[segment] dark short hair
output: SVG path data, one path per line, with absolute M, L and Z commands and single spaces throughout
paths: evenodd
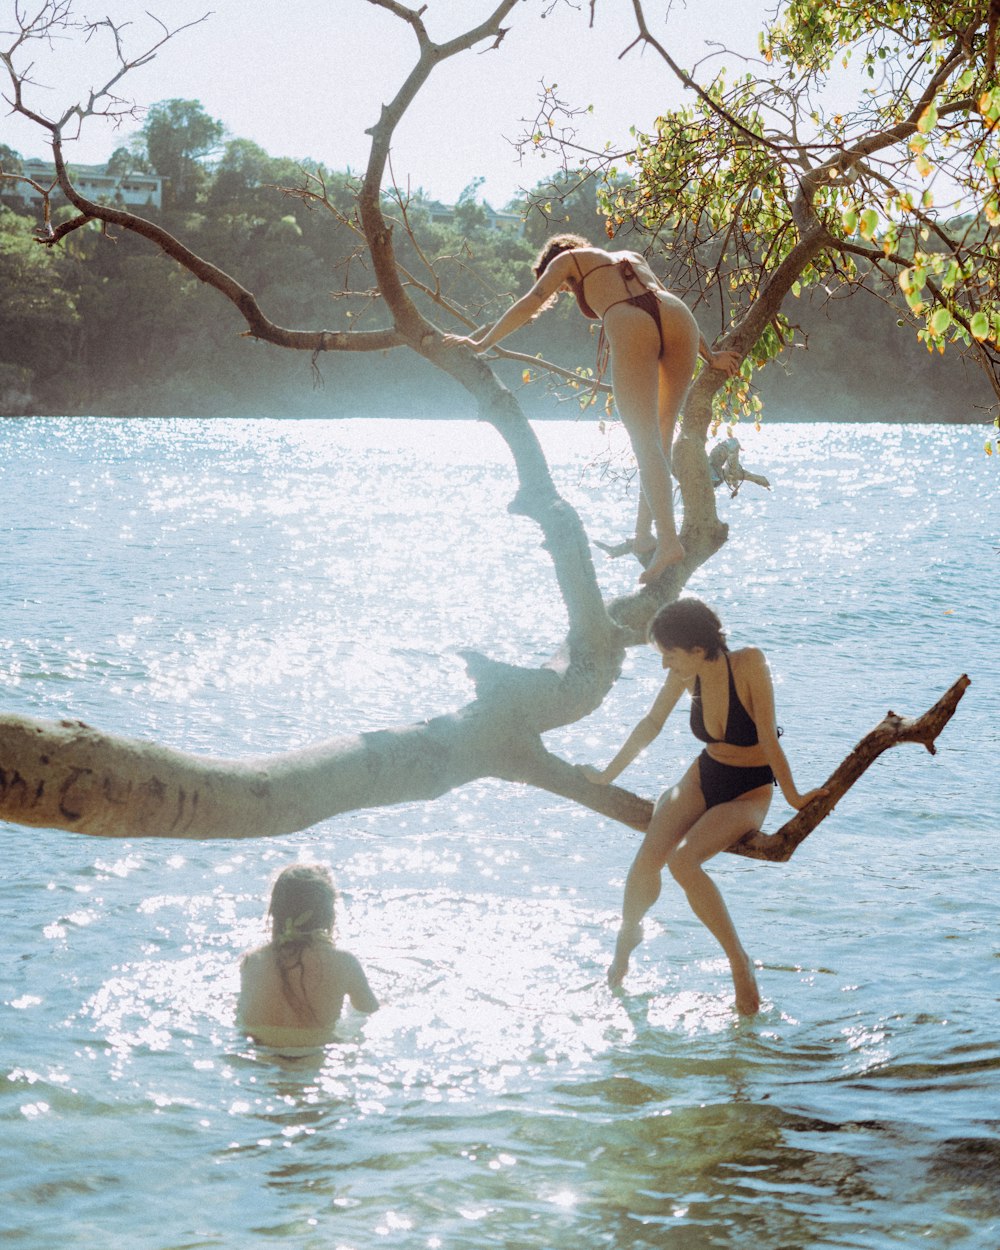
M 588 239 L 575 234 L 566 233 L 553 236 L 543 245 L 533 265 L 533 273 L 537 280 L 555 257 L 566 251 L 593 246 Z
M 703 649 L 706 659 L 712 660 L 728 650 L 726 639 L 719 617 L 708 605 L 693 596 L 674 601 L 659 610 L 649 626 L 648 635 L 649 640 L 664 649 L 678 648 L 687 652 L 699 647 Z

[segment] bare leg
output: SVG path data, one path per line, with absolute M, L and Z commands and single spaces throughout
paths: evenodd
M 608 972 L 608 983 L 613 988 L 620 985 L 628 969 L 631 952 L 642 940 L 642 918 L 660 895 L 662 869 L 672 851 L 704 811 L 704 802 L 697 780 L 697 765 L 692 765 L 679 784 L 662 794 L 657 804 L 645 838 L 633 862 L 627 878 L 622 909 L 622 920 L 616 943 L 615 955 Z
M 666 462 L 671 499 L 673 490 L 672 463 L 672 450 L 675 427 L 689 388 L 697 358 L 697 337 L 692 335 L 686 314 L 677 325 L 668 312 L 666 316 L 674 331 L 668 336 L 667 349 L 659 360 L 657 414 L 661 448 Z M 656 570 L 656 554 L 639 581 L 653 581 L 659 574 Z M 639 546 L 639 532 L 644 520 L 641 501 L 636 524 L 637 550 L 642 550 Z
M 736 996 L 737 1011 L 750 1016 L 759 1010 L 760 998 L 752 963 L 739 938 L 720 891 L 702 867 L 708 859 L 727 848 L 737 838 L 749 830 L 759 828 L 770 805 L 772 786 L 758 788 L 735 800 L 709 809 L 689 830 L 668 855 L 667 864 L 672 874 L 684 890 L 694 913 L 716 938 L 729 960 Z
M 654 551 L 656 546 L 656 540 L 653 534 L 653 515 L 642 491 L 640 488 L 633 548 L 635 554 L 640 555 Z
M 661 440 L 658 419 L 660 373 L 659 360 L 659 335 L 651 317 L 638 309 L 625 304 L 610 310 L 605 322 L 611 349 L 614 396 L 638 463 L 642 493 L 656 527 L 656 542 L 651 562 L 639 579 L 643 582 L 653 581 L 671 565 L 683 560 L 685 553 L 677 535 L 674 517 L 670 465 Z

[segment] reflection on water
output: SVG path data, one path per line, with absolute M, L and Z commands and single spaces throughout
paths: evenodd
M 811 426 L 742 433 L 745 462 L 776 485 L 719 501 L 732 539 L 690 587 L 718 604 L 734 642 L 758 641 L 772 660 L 788 749 L 803 783 L 817 783 L 886 711 L 921 712 L 964 670 L 974 681 L 935 758 L 902 748 L 882 758 L 786 867 L 721 860 L 714 868 L 758 965 L 765 1010 L 751 1023 L 733 1017 L 728 968 L 667 881 L 624 995 L 609 995 L 604 980 L 634 834 L 549 797 L 483 780 L 433 803 L 342 816 L 308 832 L 263 843 L 106 843 L 0 825 L 5 957 L 0 1010 L 0 1208 L 11 1245 L 175 1250 L 178 1246 L 512 1248 L 951 1247 L 997 1250 L 1000 1154 L 995 1092 L 1000 1063 L 995 831 L 981 795 L 998 736 L 991 666 L 996 561 L 983 522 L 995 504 L 996 468 L 980 456 L 981 439 L 943 428 Z M 472 693 L 458 652 L 469 647 L 510 662 L 537 664 L 557 646 L 566 622 L 533 526 L 505 512 L 513 483 L 498 436 L 473 423 L 19 421 L 0 428 L 4 542 L 0 548 L 0 672 L 7 710 L 83 717 L 108 728 L 221 755 L 276 750 L 347 731 L 407 723 L 462 704 Z M 262 939 L 270 877 L 294 857 L 329 860 L 340 884 L 339 940 L 362 959 L 384 1008 L 369 1020 L 347 1014 L 334 1046 L 290 1062 L 251 1045 L 232 1023 L 239 952 Z M 621 538 L 635 501 L 601 478 L 596 432 L 563 423 L 540 428 L 559 482 L 596 538 Z M 653 656 L 637 650 L 604 708 L 549 740 L 572 760 L 606 760 L 651 701 L 662 677 Z M 687 766 L 695 748 L 680 716 L 628 775 L 648 795 Z M 597 572 L 609 596 L 632 588 L 635 568 L 600 558 Z

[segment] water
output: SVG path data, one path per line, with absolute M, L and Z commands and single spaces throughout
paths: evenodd
M 917 715 L 965 671 L 973 683 L 933 757 L 913 746 L 885 754 L 786 866 L 722 857 L 712 867 L 758 967 L 765 1009 L 752 1023 L 733 1017 L 727 966 L 668 882 L 623 997 L 604 989 L 623 881 L 638 836 L 551 796 L 483 780 L 433 803 L 342 816 L 294 836 L 258 842 L 103 841 L 0 824 L 4 953 L 0 986 L 0 1226 L 10 1246 L 336 1250 L 504 1250 L 957 1247 L 1000 1247 L 1000 967 L 995 776 L 998 742 L 995 672 L 997 465 L 983 457 L 981 430 L 815 424 L 745 434 L 744 460 L 776 483 L 720 502 L 732 540 L 689 587 L 718 605 L 735 644 L 756 642 L 769 652 L 787 748 L 801 789 L 819 782 L 888 709 Z M 5 712 L 79 717 L 107 729 L 220 756 L 279 751 L 345 732 L 409 723 L 460 705 L 471 696 L 460 649 L 532 666 L 556 649 L 566 621 L 534 526 L 506 513 L 512 474 L 498 435 L 471 422 L 37 421 L 0 423 L 0 674 Z M 284 1065 L 249 1046 L 232 1022 L 239 951 L 261 939 L 270 876 L 298 856 L 330 861 L 340 884 L 339 941 L 360 957 L 384 1006 L 373 1018 L 345 1017 L 340 1042 L 313 1064 Z M 590 425 L 540 426 L 557 480 L 596 538 L 626 534 L 634 499 L 600 473 L 601 438 Z M 655 655 L 639 650 L 597 714 L 548 738 L 572 760 L 606 761 L 651 702 L 661 677 Z M 681 715 L 624 778 L 647 796 L 678 775 L 695 751 Z M 609 596 L 631 588 L 635 566 L 597 559 Z

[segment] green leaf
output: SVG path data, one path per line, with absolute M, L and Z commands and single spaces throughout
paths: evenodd
M 978 341 L 983 341 L 989 336 L 990 328 L 990 323 L 986 313 L 982 311 L 977 311 L 970 320 L 970 330 L 974 338 Z
M 952 316 L 948 309 L 944 308 L 938 308 L 931 319 L 930 328 L 934 334 L 940 336 L 948 329 L 952 322 Z

